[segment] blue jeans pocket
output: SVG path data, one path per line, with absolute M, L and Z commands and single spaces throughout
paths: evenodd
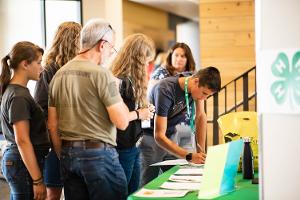
M 29 175 L 27 170 L 22 160 L 16 155 L 11 154 L 7 155 L 4 155 L 3 160 L 3 167 L 2 165 L 3 170 L 3 174 L 6 179 L 9 183 L 20 183 L 29 181 L 28 179 Z

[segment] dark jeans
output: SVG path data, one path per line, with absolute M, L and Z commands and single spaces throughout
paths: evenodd
M 139 148 L 138 148 L 134 146 L 134 147 L 123 149 L 117 149 L 117 150 L 119 154 L 119 161 L 123 168 L 127 179 L 128 187 L 128 193 L 129 195 L 136 191 L 139 187 L 140 177 L 140 152 Z
M 115 148 L 110 147 L 106 147 L 93 149 L 86 149 L 83 147 L 63 147 L 61 154 L 61 167 L 64 185 L 65 199 L 70 200 L 120 200 L 127 198 L 127 183 L 123 168 L 120 164 L 117 152 Z
M 13 200 L 32 200 L 33 198 L 33 192 L 32 179 L 25 165 L 22 160 L 21 156 L 17 148 L 7 148 L 4 153 L 2 163 L 2 168 L 3 174 L 10 187 L 10 199 Z M 35 155 L 37 159 L 41 171 L 43 170 L 44 162 L 46 156 L 48 152 L 47 148 L 42 150 L 35 150 Z

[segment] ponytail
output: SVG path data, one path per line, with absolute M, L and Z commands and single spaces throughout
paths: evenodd
M 2 70 L 0 76 L 0 98 L 3 95 L 11 79 L 12 72 L 10 71 L 14 70 L 18 70 L 16 69 L 18 68 L 20 63 L 25 60 L 28 64 L 35 60 L 39 58 L 38 57 L 41 53 L 43 56 L 43 49 L 42 49 L 38 46 L 30 42 L 26 41 L 22 41 L 15 44 L 9 54 L 6 56 L 1 60 Z
M 5 56 L 1 61 L 2 69 L 0 76 L 0 96 L 2 97 L 3 94 L 7 86 L 8 85 L 11 78 L 11 71 L 10 67 L 8 63 L 9 58 L 10 59 L 9 55 Z

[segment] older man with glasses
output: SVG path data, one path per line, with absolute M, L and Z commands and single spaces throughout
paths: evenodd
M 127 186 L 125 174 L 119 162 L 117 153 L 115 148 L 116 144 L 116 128 L 124 130 L 128 124 L 128 117 L 129 112 L 120 95 L 114 78 L 109 70 L 98 66 L 104 64 L 114 52 L 115 34 L 111 26 L 105 21 L 101 19 L 95 19 L 88 22 L 83 28 L 81 34 L 81 50 L 77 56 L 58 71 L 50 83 L 49 94 L 49 98 L 48 125 L 54 148 L 61 161 L 65 195 L 66 199 L 70 199 L 74 200 L 81 199 L 126 199 L 127 193 Z

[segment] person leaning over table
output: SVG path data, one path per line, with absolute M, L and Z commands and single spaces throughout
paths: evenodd
M 102 67 L 109 58 L 114 53 L 115 33 L 109 23 L 102 19 L 94 19 L 87 22 L 82 30 L 80 39 L 81 49 L 78 55 L 57 71 L 57 72 L 50 83 L 49 90 L 48 126 L 55 151 L 60 158 L 64 185 L 65 198 L 72 200 L 84 199 L 98 200 L 127 199 L 127 183 L 124 171 L 119 161 L 116 149 L 116 128 L 123 130 L 127 128 L 129 121 L 129 112 L 120 95 L 115 78 L 109 70 Z
M 142 186 L 157 177 L 160 169 L 156 167 L 150 167 L 150 165 L 168 159 L 183 158 L 194 163 L 205 163 L 205 152 L 206 129 L 207 121 L 206 114 L 204 111 L 204 100 L 210 95 L 220 89 L 221 85 L 221 81 L 220 74 L 217 68 L 213 67 L 208 67 L 197 71 L 194 75 L 187 77 L 181 76 L 181 75 L 165 78 L 155 85 L 151 91 L 150 97 L 150 101 L 156 108 L 154 120 L 152 120 L 150 128 L 144 130 L 143 138 L 140 146 L 141 150 L 141 155 L 142 171 L 141 175 L 142 179 L 141 184 Z M 195 133 L 196 145 L 197 153 L 192 150 L 188 150 L 177 144 L 174 139 L 174 135 L 189 134 L 191 139 L 195 136 L 191 132 Z
M 42 200 L 46 198 L 46 188 L 44 184 L 42 175 L 45 158 L 49 151 L 50 144 L 46 128 L 46 124 L 42 108 L 35 102 L 28 89 L 27 84 L 29 80 L 38 80 L 41 70 L 41 62 L 43 53 L 43 49 L 30 42 L 24 41 L 15 44 L 9 54 L 2 59 L 2 71 L 0 76 L 1 114 L 1 124 L 3 133 L 8 144 L 4 152 L 2 163 L 3 174 L 9 185 L 10 189 L 10 199 L 14 200 L 16 199 L 29 200 L 33 199 Z

